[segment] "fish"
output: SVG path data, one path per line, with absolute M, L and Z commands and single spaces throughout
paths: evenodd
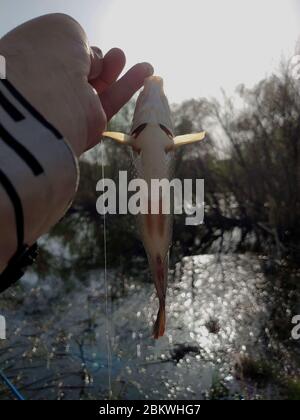
M 196 133 L 175 136 L 169 103 L 164 91 L 163 79 L 158 76 L 150 76 L 144 80 L 144 86 L 137 99 L 130 134 L 107 131 L 103 133 L 103 137 L 109 138 L 123 145 L 131 148 L 132 161 L 138 178 L 143 179 L 151 192 L 151 180 L 167 180 L 171 182 L 176 149 L 182 146 L 198 142 L 204 139 L 206 134 L 204 131 Z M 148 209 L 147 214 L 138 214 L 138 222 L 141 239 L 148 258 L 149 265 L 156 289 L 159 305 L 157 316 L 153 328 L 153 336 L 156 340 L 164 335 L 166 326 L 166 298 L 169 264 L 169 255 L 172 239 L 173 224 L 171 210 L 168 214 L 164 210 L 165 201 L 169 198 L 161 192 L 154 198 L 150 193 L 145 198 Z

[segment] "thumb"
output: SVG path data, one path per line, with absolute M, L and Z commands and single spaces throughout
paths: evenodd
M 97 47 L 91 47 L 90 52 L 91 63 L 90 72 L 88 78 L 89 82 L 99 77 L 102 72 L 103 66 L 103 54 L 101 50 Z

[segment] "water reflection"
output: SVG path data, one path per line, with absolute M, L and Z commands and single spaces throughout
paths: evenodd
M 126 399 L 185 399 L 248 397 L 245 393 L 245 378 L 235 374 L 236 368 L 251 352 L 266 357 L 270 343 L 266 341 L 265 325 L 268 321 L 273 303 L 267 290 L 268 285 L 256 258 L 248 255 L 204 255 L 184 258 L 170 275 L 167 304 L 168 321 L 166 336 L 155 342 L 151 337 L 151 327 L 157 311 L 153 284 L 141 283 L 137 277 L 129 281 L 124 294 L 109 304 L 109 320 L 111 339 L 112 392 L 113 398 Z M 103 273 L 96 271 L 89 273 L 83 283 L 75 279 L 69 292 L 65 293 L 64 285 L 55 278 L 50 276 L 37 283 L 33 274 L 25 279 L 23 290 L 7 292 L 2 298 L 3 313 L 9 321 L 8 341 L 0 346 L 0 361 L 2 367 L 26 393 L 27 398 L 68 399 L 96 399 L 108 397 L 108 373 L 104 282 Z M 111 293 L 118 285 L 118 272 L 110 271 Z M 5 390 L 0 388 L 0 398 L 9 397 Z M 251 397 L 259 394 L 257 389 L 251 391 Z

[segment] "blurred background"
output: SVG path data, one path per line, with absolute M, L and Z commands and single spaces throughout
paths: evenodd
M 300 341 L 292 337 L 292 318 L 300 312 L 300 83 L 291 71 L 290 64 L 300 32 L 300 3 L 293 0 L 264 1 L 212 0 L 188 1 L 87 0 L 83 5 L 80 1 L 32 0 L 21 2 L 0 0 L 0 36 L 24 21 L 49 12 L 66 12 L 80 22 L 88 34 L 92 45 L 98 45 L 104 52 L 117 45 L 127 53 L 127 68 L 139 61 L 150 61 L 165 81 L 165 89 L 171 105 L 176 135 L 204 129 L 209 133 L 205 142 L 180 149 L 176 154 L 175 176 L 179 178 L 205 178 L 205 224 L 200 226 L 185 226 L 184 216 L 175 216 L 167 306 L 168 320 L 166 336 L 155 343 L 151 336 L 151 326 L 157 310 L 154 289 L 134 217 L 107 215 L 105 247 L 103 218 L 96 212 L 96 184 L 103 174 L 118 181 L 118 171 L 131 169 L 130 152 L 108 141 L 81 159 L 81 182 L 75 202 L 65 218 L 40 241 L 40 255 L 36 265 L 17 286 L 0 296 L 0 310 L 7 320 L 7 341 L 0 341 L 0 368 L 29 399 L 102 399 L 110 397 L 117 399 L 300 399 Z M 129 132 L 135 103 L 134 97 L 111 122 L 110 129 Z M 0 380 L 0 399 L 14 398 Z M 104 274 L 106 247 L 107 253 L 107 280 Z

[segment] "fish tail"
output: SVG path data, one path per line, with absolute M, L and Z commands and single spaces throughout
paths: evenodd
M 156 339 L 163 336 L 165 331 L 166 317 L 165 304 L 161 305 L 160 305 L 156 321 L 153 328 L 153 337 Z

